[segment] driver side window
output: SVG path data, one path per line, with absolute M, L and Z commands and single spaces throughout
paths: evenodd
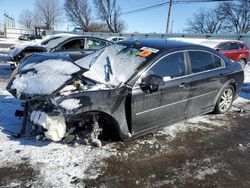
M 171 54 L 165 57 L 160 60 L 148 71 L 147 75 L 156 75 L 162 77 L 164 81 L 165 81 L 185 75 L 185 62 L 184 53 L 182 52 L 176 52 L 178 53 Z
M 74 39 L 76 40 L 72 40 L 66 43 L 62 46 L 62 50 L 79 50 L 84 48 L 84 44 L 83 40 L 79 39 Z

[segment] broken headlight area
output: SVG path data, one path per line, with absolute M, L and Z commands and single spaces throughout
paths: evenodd
M 38 111 L 33 111 L 30 116 L 30 121 L 35 127 L 34 131 L 35 130 L 39 132 L 39 133 L 43 135 L 43 133 L 46 137 L 47 138 L 53 141 L 60 141 L 64 136 L 66 132 L 66 125 L 65 120 L 62 114 L 58 114 L 52 113 L 54 114 L 48 114 L 44 112 Z
M 101 141 L 100 143 L 99 136 L 101 135 L 102 131 L 101 127 L 99 126 L 98 119 L 99 118 L 97 114 L 92 114 L 83 118 L 77 119 L 77 118 L 72 121 L 68 122 L 67 123 L 62 113 L 57 114 L 55 113 L 47 113 L 40 111 L 33 111 L 30 116 L 30 122 L 32 123 L 33 129 L 31 130 L 35 131 L 36 138 L 40 141 L 48 139 L 54 141 L 61 141 L 67 144 L 74 144 L 74 143 L 91 145 L 96 146 L 101 146 Z
M 35 136 L 39 142 L 40 141 L 50 140 L 56 142 L 61 141 L 67 144 L 72 144 L 76 143 L 81 144 L 86 144 L 96 146 L 101 146 L 101 143 L 98 137 L 102 134 L 102 130 L 98 123 L 99 119 L 98 114 L 92 113 L 83 117 L 76 117 L 69 121 L 65 117 L 61 110 L 55 105 L 49 101 L 33 101 L 28 103 L 27 117 L 27 121 L 25 124 L 30 124 L 30 135 Z
M 37 137 L 38 141 L 46 140 L 46 139 L 58 142 L 59 141 L 66 143 L 73 143 L 90 144 L 96 146 L 100 146 L 101 144 L 99 138 L 102 134 L 102 130 L 98 123 L 100 119 L 98 115 L 92 112 L 88 115 L 84 115 L 84 117 L 75 117 L 76 111 L 83 105 L 79 98 L 74 98 L 75 94 L 98 90 L 106 90 L 111 89 L 105 85 L 100 83 L 96 83 L 93 81 L 80 76 L 79 76 L 70 82 L 57 92 L 47 96 L 38 98 L 38 97 L 31 98 L 29 101 L 26 101 L 27 108 L 27 112 L 22 113 L 18 112 L 17 115 L 23 115 L 28 118 L 24 118 L 25 124 L 31 124 L 31 134 Z M 27 130 L 26 128 L 22 128 L 22 130 Z

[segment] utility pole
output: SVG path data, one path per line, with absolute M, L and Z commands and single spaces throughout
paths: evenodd
M 174 20 L 172 20 L 171 25 L 171 33 L 173 33 L 173 30 Z
M 169 24 L 170 20 L 171 12 L 173 1 L 174 0 L 169 0 L 169 7 L 167 19 L 166 33 L 166 34 L 169 33 Z

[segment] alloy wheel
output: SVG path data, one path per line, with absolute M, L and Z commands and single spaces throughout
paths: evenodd
M 233 91 L 229 88 L 225 90 L 222 95 L 219 103 L 219 107 L 221 112 L 226 112 L 230 107 L 232 103 L 233 99 Z

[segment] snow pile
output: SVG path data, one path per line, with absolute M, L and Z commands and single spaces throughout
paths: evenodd
M 80 107 L 81 106 L 80 101 L 79 99 L 65 99 L 67 100 L 63 100 L 59 105 L 61 107 L 65 109 L 66 110 L 73 110 Z
M 245 67 L 244 73 L 245 73 L 244 83 L 249 83 L 250 85 L 250 64 L 247 64 Z
M 85 72 L 84 75 L 85 76 L 102 83 L 108 83 L 112 85 L 117 86 L 122 83 L 123 83 L 129 79 L 135 71 L 136 69 L 145 59 L 136 55 L 136 49 L 130 49 L 127 51 L 123 49 L 127 48 L 125 46 L 117 45 L 114 45 L 107 47 L 100 54 L 100 50 L 96 55 L 100 55 L 98 57 L 94 57 L 90 62 L 90 57 L 89 59 L 88 55 L 86 59 L 84 58 L 78 61 L 78 65 L 86 67 L 86 60 L 91 66 L 91 62 L 94 63 L 90 68 L 89 71 Z M 107 73 L 109 78 L 107 79 Z
M 60 95 L 66 96 L 72 94 L 72 92 L 76 91 L 78 89 L 73 85 L 69 85 L 65 86 L 62 90 L 59 91 Z
M 37 124 L 41 126 L 48 131 L 45 132 L 45 136 L 53 141 L 60 141 L 64 136 L 66 132 L 66 126 L 64 117 L 61 114 L 56 116 L 50 116 L 43 112 L 38 111 L 33 111 L 31 114 L 31 116 L 30 120 L 35 124 Z
M 72 78 L 71 74 L 78 72 L 80 68 L 68 61 L 51 59 L 52 60 L 47 60 L 37 64 L 29 64 L 25 66 L 22 70 L 27 70 L 31 69 L 25 74 L 18 74 L 15 79 L 12 86 L 11 85 L 11 89 L 16 89 L 17 93 L 34 94 L 39 94 L 44 95 L 53 93 L 56 90 L 60 87 L 67 81 Z
M 245 67 L 244 71 L 245 75 L 244 79 L 244 83 L 241 90 L 240 97 L 244 99 L 250 100 L 250 64 L 247 64 Z
M 198 116 L 190 119 L 184 122 L 177 123 L 172 125 L 168 126 L 161 131 L 158 131 L 157 135 L 166 135 L 171 137 L 171 139 L 172 139 L 176 138 L 179 133 L 184 133 L 184 132 L 201 130 L 206 131 L 213 130 L 213 126 L 215 126 L 219 127 L 223 125 L 219 121 L 215 121 L 211 120 L 206 115 L 202 116 Z M 205 126 L 208 125 L 210 126 Z

